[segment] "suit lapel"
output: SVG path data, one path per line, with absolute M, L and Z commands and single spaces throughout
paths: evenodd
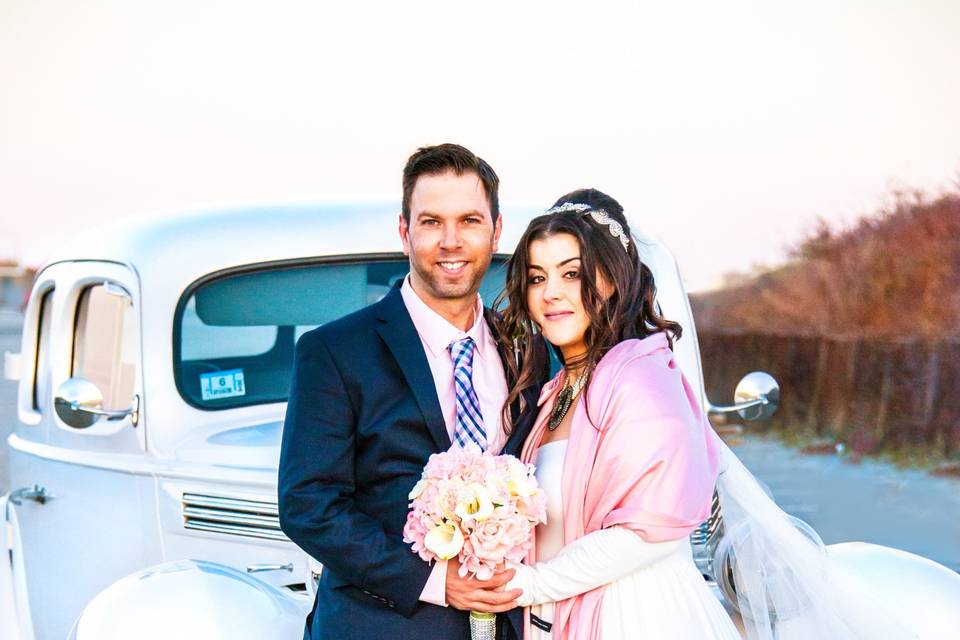
M 428 429 L 436 443 L 439 451 L 445 451 L 452 446 L 443 417 L 433 377 L 420 339 L 402 299 L 399 288 L 395 287 L 378 304 L 378 318 L 380 322 L 377 330 L 399 365 L 414 396 Z
M 518 421 L 515 417 L 514 422 L 515 427 L 509 436 L 507 442 L 502 451 L 518 457 L 524 442 L 529 434 L 530 428 L 537 413 L 537 399 L 539 392 L 536 388 L 532 387 L 521 392 L 525 400 L 526 412 Z M 511 407 L 512 414 L 519 414 L 519 402 L 515 402 Z

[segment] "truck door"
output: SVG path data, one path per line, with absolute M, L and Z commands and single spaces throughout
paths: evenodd
M 21 375 L 18 402 L 18 423 L 10 440 L 11 507 L 15 510 L 19 529 L 16 567 L 23 567 L 27 594 L 35 636 L 40 640 L 65 637 L 85 604 L 107 585 L 151 561 L 151 503 L 152 488 L 145 458 L 138 282 L 136 274 L 129 266 L 108 262 L 80 261 L 54 264 L 38 274 L 26 312 L 21 349 Z M 77 380 L 85 386 L 82 394 L 92 391 L 101 398 L 77 397 Z M 71 411 L 71 404 L 85 411 Z

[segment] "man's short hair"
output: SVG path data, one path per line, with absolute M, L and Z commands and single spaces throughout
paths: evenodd
M 478 175 L 487 196 L 493 222 L 499 218 L 499 203 L 498 198 L 499 178 L 489 164 L 464 147 L 456 144 L 447 143 L 438 145 L 421 147 L 409 157 L 403 172 L 403 187 L 402 214 L 406 222 L 410 223 L 410 201 L 417 179 L 423 175 L 436 175 L 451 171 L 458 176 L 468 173 L 474 173 Z

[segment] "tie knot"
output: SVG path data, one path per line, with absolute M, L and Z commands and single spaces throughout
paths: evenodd
M 475 343 L 471 337 L 467 336 L 467 337 L 451 342 L 448 346 L 448 350 L 455 361 L 459 360 L 464 357 L 471 357 L 474 351 Z

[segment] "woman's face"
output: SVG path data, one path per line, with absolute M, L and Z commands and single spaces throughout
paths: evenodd
M 527 281 L 527 303 L 530 317 L 540 328 L 545 339 L 560 349 L 566 363 L 587 351 L 584 336 L 591 322 L 583 306 L 581 296 L 581 253 L 578 241 L 574 236 L 567 233 L 557 233 L 544 239 L 534 240 L 529 247 Z

